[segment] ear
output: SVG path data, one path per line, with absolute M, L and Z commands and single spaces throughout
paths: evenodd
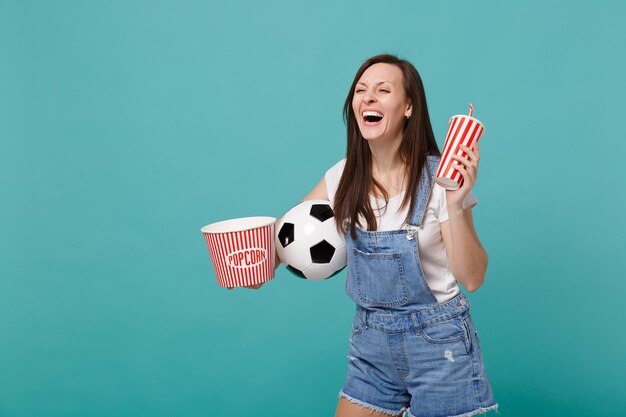
M 405 117 L 408 118 L 411 116 L 412 112 L 412 103 L 409 102 L 407 105 L 407 108 L 405 112 Z

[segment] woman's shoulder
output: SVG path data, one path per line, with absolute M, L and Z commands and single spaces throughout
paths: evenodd
M 334 195 L 337 189 L 346 163 L 346 159 L 344 158 L 333 165 L 332 167 L 328 169 L 325 175 L 325 179 L 327 188 L 327 192 L 332 202 L 334 199 Z
M 345 166 L 346 160 L 345 158 L 339 161 L 329 168 L 326 172 L 325 177 L 326 177 L 328 181 L 329 179 L 334 182 L 338 182 L 343 172 Z
M 345 166 L 346 160 L 346 158 L 344 158 L 340 160 L 328 169 L 327 172 L 337 172 L 341 173 L 343 170 Z

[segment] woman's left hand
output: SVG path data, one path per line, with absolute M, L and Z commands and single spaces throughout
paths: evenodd
M 480 156 L 477 142 L 472 150 L 461 144 L 460 149 L 467 153 L 467 157 L 463 157 L 456 155 L 452 155 L 452 158 L 460 162 L 453 163 L 453 167 L 459 171 L 463 177 L 463 185 L 458 189 L 453 191 L 447 190 L 446 192 L 446 196 L 448 207 L 452 205 L 462 206 L 462 203 L 473 187 L 476 181 Z

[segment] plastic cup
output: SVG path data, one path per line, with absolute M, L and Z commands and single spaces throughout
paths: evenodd
M 455 190 L 461 187 L 463 180 L 462 173 L 453 167 L 453 163 L 461 163 L 453 158 L 452 160 L 452 155 L 458 155 L 466 158 L 467 154 L 459 147 L 463 145 L 471 149 L 477 143 L 484 132 L 484 125 L 478 120 L 472 117 L 473 111 L 473 107 L 470 103 L 470 115 L 456 115 L 451 117 L 442 155 L 435 180 L 439 185 L 448 190 Z
M 275 267 L 274 226 L 276 219 L 272 217 L 248 217 L 222 221 L 204 226 L 201 230 L 205 239 L 218 283 L 221 287 L 238 287 L 259 284 L 270 280 L 274 277 Z

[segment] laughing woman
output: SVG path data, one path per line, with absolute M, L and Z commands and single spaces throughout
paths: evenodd
M 459 289 L 458 282 L 468 291 L 475 291 L 483 284 L 488 259 L 473 225 L 472 210 L 477 201 L 471 190 L 476 181 L 480 150 L 462 147 L 469 157 L 453 157 L 464 179 L 463 185 L 456 191 L 446 191 L 433 181 L 440 155 L 431 126 L 421 78 L 412 64 L 390 55 L 379 55 L 366 60 L 357 72 L 344 105 L 344 115 L 347 125 L 347 156 L 327 171 L 324 177 L 304 199 L 326 199 L 333 202 L 336 218 L 342 218 L 348 252 L 348 267 L 346 291 L 356 304 L 349 349 L 347 377 L 337 406 L 336 417 L 399 416 L 406 412 L 409 416 L 428 417 L 469 416 L 497 409 L 485 368 L 476 331 L 471 319 L 468 300 Z

